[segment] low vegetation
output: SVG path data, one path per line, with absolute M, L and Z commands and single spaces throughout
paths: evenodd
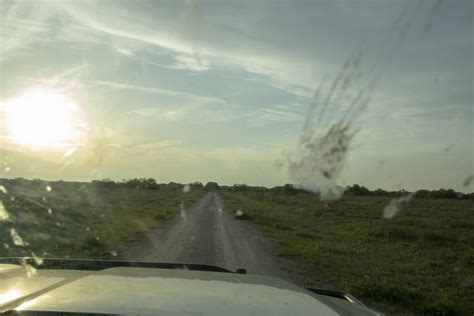
M 112 258 L 135 241 L 141 240 L 148 231 L 159 226 L 180 211 L 181 203 L 187 208 L 204 195 L 200 186 L 193 186 L 183 192 L 184 185 L 175 183 L 159 184 L 153 179 L 133 179 L 118 183 L 109 180 L 95 181 L 88 183 L 58 181 L 53 183 L 39 180 L 12 179 L 14 180 L 1 179 L 0 184 L 4 189 L 0 190 L 0 204 L 8 218 L 0 221 L 0 256 L 29 256 L 33 255 L 45 257 L 98 258 Z M 12 228 L 16 231 L 21 240 L 13 241 Z
M 221 195 L 230 210 L 242 215 L 237 217 L 255 225 L 276 242 L 278 255 L 293 259 L 296 269 L 303 272 L 316 286 L 349 292 L 375 308 L 390 314 L 455 315 L 471 315 L 474 310 L 474 202 L 464 196 L 452 195 L 454 199 L 445 199 L 424 194 L 422 198 L 414 198 L 392 219 L 382 218 L 383 209 L 393 197 L 371 195 L 349 192 L 340 200 L 328 202 L 320 201 L 317 196 L 299 191 L 290 186 L 268 189 L 236 186 L 221 188 Z

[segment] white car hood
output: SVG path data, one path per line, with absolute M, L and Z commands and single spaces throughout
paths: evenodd
M 367 314 L 368 310 L 358 305 L 339 299 L 334 302 L 283 280 L 267 277 L 226 273 L 127 267 L 111 268 L 99 271 L 55 270 L 38 270 L 34 276 L 28 278 L 21 266 L 0 264 L 0 310 L 96 313 L 103 314 L 166 315 L 314 315 Z

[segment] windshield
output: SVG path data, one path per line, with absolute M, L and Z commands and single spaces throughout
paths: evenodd
M 38 1 L 1 1 L 0 11 L 0 257 L 32 257 L 37 268 L 45 258 L 105 259 L 210 265 L 234 271 L 240 266 L 252 274 L 278 277 L 301 286 L 347 292 L 386 314 L 466 315 L 473 312 L 474 271 L 472 246 L 474 242 L 473 2 L 469 0 L 443 1 L 323 1 L 136 1 Z M 25 259 L 20 260 L 29 278 L 38 271 Z

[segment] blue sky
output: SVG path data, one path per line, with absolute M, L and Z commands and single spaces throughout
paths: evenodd
M 316 139 L 345 116 L 358 91 L 367 91 L 372 79 L 375 83 L 368 106 L 350 121 L 356 134 L 339 164 L 342 169 L 330 179 L 332 184 L 343 185 L 359 183 L 371 188 L 410 189 L 448 187 L 464 191 L 473 191 L 461 184 L 473 171 L 473 42 L 472 1 L 105 1 L 2 1 L 1 66 L 0 97 L 3 105 L 33 87 L 46 87 L 64 92 L 80 106 L 84 131 L 80 139 L 59 148 L 34 148 L 14 143 L 7 127 L 1 130 L 2 176 L 17 176 L 80 180 L 103 178 L 155 177 L 161 182 L 217 181 L 224 184 L 242 183 L 271 186 L 301 180 L 288 171 L 287 153 L 298 160 L 305 155 L 298 144 L 315 90 L 323 82 L 322 95 L 330 95 L 331 86 L 346 61 L 355 57 L 360 78 L 352 79 L 341 98 L 331 98 L 323 117 L 314 126 Z M 4 106 L 0 112 L 5 127 L 7 115 Z M 309 174 L 317 185 L 321 176 Z M 279 169 L 275 166 L 277 161 L 284 161 Z M 63 155 L 73 147 L 73 155 Z

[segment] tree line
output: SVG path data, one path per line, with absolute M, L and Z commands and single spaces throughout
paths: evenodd
M 390 191 L 379 188 L 374 190 L 370 190 L 364 186 L 357 184 L 352 185 L 344 188 L 344 195 L 349 196 L 368 196 L 391 197 L 398 197 L 408 195 L 406 194 L 414 193 L 417 198 L 448 199 L 474 199 L 474 193 L 464 193 L 458 192 L 452 189 L 445 189 L 429 190 L 423 189 L 413 192 L 407 191 L 403 189 L 395 191 Z M 237 192 L 256 191 L 265 191 L 284 194 L 313 194 L 292 184 L 286 184 L 282 186 L 276 186 L 272 188 L 268 188 L 260 186 L 251 186 L 244 184 L 236 184 L 232 186 L 221 186 L 222 190 Z
M 153 190 L 184 190 L 187 185 L 189 189 L 200 189 L 208 191 L 249 192 L 267 192 L 292 195 L 297 194 L 315 194 L 297 187 L 292 184 L 286 184 L 269 188 L 262 186 L 253 186 L 245 184 L 224 185 L 220 185 L 216 182 L 208 182 L 204 184 L 200 182 L 195 182 L 187 184 L 183 184 L 175 182 L 163 183 L 159 183 L 155 178 L 139 178 L 125 179 L 121 181 L 115 181 L 108 178 L 100 180 L 94 180 L 89 183 L 94 187 L 111 189 L 121 187 L 123 188 Z M 422 189 L 415 192 L 410 192 L 403 189 L 395 191 L 390 191 L 379 188 L 374 190 L 370 190 L 364 186 L 358 184 L 354 184 L 344 188 L 344 195 L 349 196 L 367 196 L 390 197 L 397 197 L 406 195 L 412 193 L 418 198 L 443 199 L 465 199 L 474 200 L 474 193 L 464 193 L 458 192 L 452 189 L 440 189 L 432 190 Z M 16 178 L 12 179 L 0 179 L 0 185 L 9 185 L 38 186 L 45 185 L 48 181 L 37 179 L 30 180 L 23 178 Z M 60 180 L 53 182 L 65 188 L 68 187 L 87 184 L 84 182 L 64 181 Z

